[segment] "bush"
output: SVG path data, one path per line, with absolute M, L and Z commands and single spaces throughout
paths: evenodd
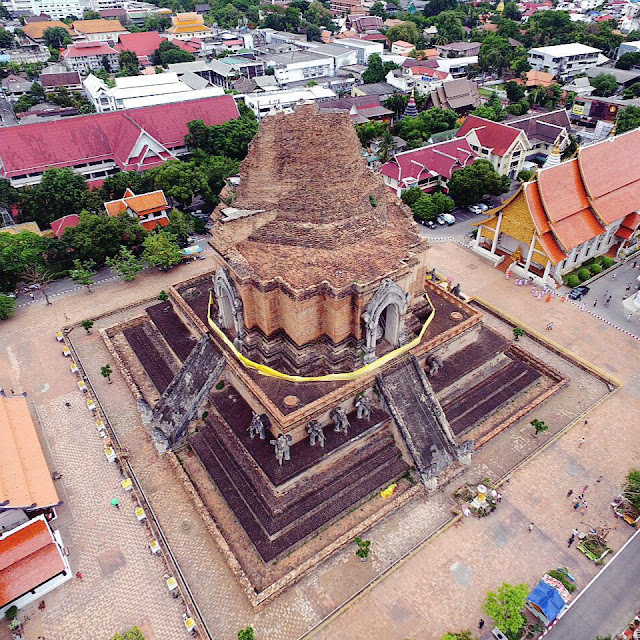
M 167 293 L 163 290 L 162 289 L 158 296 L 158 299 L 162 301 L 167 301 L 169 297 Z
M 578 277 L 580 281 L 580 282 L 584 282 L 590 278 L 592 273 L 588 270 L 590 269 L 583 268 L 578 271 Z
M 580 280 L 577 275 L 572 274 L 567 277 L 566 282 L 567 286 L 571 287 L 575 287 L 580 285 Z
M 242 629 L 237 632 L 237 636 L 238 640 L 254 640 L 254 632 L 253 628 L 250 626 L 245 629 Z
M 16 299 L 0 294 L 0 320 L 6 320 L 14 314 L 16 306 Z
M 18 613 L 18 609 L 16 605 L 12 606 L 6 611 L 5 615 L 7 619 L 11 620 L 15 618 L 17 618 L 16 617 Z
M 564 571 L 550 570 L 547 574 L 561 582 L 566 589 L 571 593 L 575 591 L 577 587 L 568 577 Z
M 596 275 L 602 272 L 603 270 L 602 266 L 596 263 L 594 263 L 589 267 L 590 271 L 593 275 Z
M 602 260 L 602 266 L 606 269 L 610 268 L 614 263 L 614 259 L 608 256 L 605 256 Z

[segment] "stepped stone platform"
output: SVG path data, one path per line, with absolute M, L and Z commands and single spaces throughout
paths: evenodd
M 159 392 L 163 393 L 170 383 L 174 376 L 174 372 L 171 369 L 161 351 L 151 339 L 147 333 L 143 324 L 124 329 L 123 333 L 127 341 L 140 362 L 144 370 L 148 375 Z

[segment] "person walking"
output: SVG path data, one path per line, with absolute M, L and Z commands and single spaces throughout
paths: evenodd
M 632 285 L 632 283 L 629 283 L 625 289 L 625 291 L 629 291 L 631 289 Z
M 35 299 L 34 293 L 32 292 L 30 292 L 29 295 L 32 301 Z
M 587 425 L 588 425 L 589 421 L 589 418 L 587 417 L 585 417 L 584 424 Z
M 481 629 L 484 627 L 485 623 L 486 622 L 482 619 L 480 619 L 478 624 L 478 628 Z
M 572 535 L 569 539 L 568 542 L 568 547 L 569 549 L 572 545 L 575 539 L 576 538 Z
M 574 499 L 574 502 L 573 507 L 574 511 L 577 511 L 580 506 L 580 502 L 576 499 Z
M 618 274 L 614 272 L 612 275 L 611 279 L 612 281 L 616 279 L 617 275 Z
M 552 330 L 554 325 L 553 321 L 547 323 L 546 328 L 549 332 L 550 331 Z
M 593 307 L 595 308 L 597 306 L 598 300 L 596 300 L 598 299 L 594 300 Z
M 114 505 L 116 509 L 119 510 L 119 502 L 118 498 L 114 498 L 112 499 L 111 500 L 111 504 L 113 507 Z
M 571 489 L 567 492 L 566 496 L 567 498 L 571 497 L 571 496 L 573 493 L 573 489 Z
M 581 448 L 585 443 L 585 438 L 583 437 L 579 439 L 578 448 Z
M 632 317 L 632 313 L 629 313 L 626 317 L 626 321 L 629 322 L 631 321 Z
M 572 532 L 572 537 L 577 537 L 579 536 L 579 532 L 577 528 L 573 528 L 575 529 Z
M 528 527 L 529 532 L 532 532 L 534 527 L 534 523 L 530 523 Z

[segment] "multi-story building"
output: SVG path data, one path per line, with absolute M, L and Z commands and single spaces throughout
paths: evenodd
M 60 57 L 69 70 L 85 74 L 92 70 L 97 69 L 102 66 L 109 66 L 109 71 L 114 72 L 119 70 L 119 52 L 104 42 L 91 41 L 87 42 L 79 42 L 68 47 Z
M 70 16 L 81 16 L 85 9 L 90 9 L 90 4 L 89 0 L 30 0 L 30 12 L 36 15 L 45 14 L 50 16 L 54 20 L 62 20 Z
M 94 106 L 97 112 L 104 112 L 185 101 L 224 95 L 224 89 L 211 85 L 204 79 L 191 73 L 183 75 L 183 79 L 179 81 L 177 73 L 169 73 L 123 77 L 115 79 L 116 87 L 109 88 L 102 80 L 91 74 L 83 82 L 85 92 Z M 189 78 L 196 81 L 188 84 Z
M 72 27 L 77 35 L 89 41 L 96 41 L 100 42 L 109 41 L 113 43 L 117 42 L 120 35 L 128 33 L 125 27 L 117 20 L 95 19 L 93 20 L 77 20 L 72 23 Z
M 384 44 L 380 42 L 365 40 L 354 38 L 342 38 L 333 42 L 333 46 L 339 46 L 354 50 L 357 52 L 357 64 L 367 64 L 370 55 L 374 54 L 382 55 L 384 52 Z
M 266 66 L 273 68 L 275 77 L 279 84 L 286 85 L 293 82 L 304 81 L 309 81 L 319 77 L 335 76 L 335 62 L 333 58 L 308 51 L 293 51 L 286 53 L 271 55 L 267 54 L 264 59 Z
M 469 115 L 456 135 L 459 138 L 464 137 L 473 151 L 481 158 L 490 161 L 497 173 L 508 176 L 513 180 L 522 169 L 526 155 L 531 146 L 524 131 L 516 128 L 475 116 Z
M 598 57 L 601 50 L 578 43 L 572 43 L 545 47 L 530 48 L 528 59 L 529 63 L 534 70 L 543 71 L 550 73 L 560 80 L 564 81 L 582 73 L 598 64 Z
M 167 160 L 189 154 L 184 138 L 188 132 L 187 124 L 194 120 L 202 120 L 209 126 L 218 125 L 239 117 L 237 106 L 231 94 L 203 99 L 106 113 L 91 114 L 32 124 L 19 125 L 0 128 L 0 176 L 18 188 L 39 183 L 46 169 L 69 167 L 94 184 L 121 170 L 144 170 L 161 165 Z
M 331 0 L 330 5 L 331 12 L 340 17 L 344 17 L 349 15 L 352 13 L 362 13 L 362 4 L 361 0 Z
M 320 102 L 332 99 L 337 96 L 332 90 L 318 86 L 313 86 L 294 90 L 274 91 L 269 91 L 258 93 L 253 93 L 245 95 L 244 100 L 246 105 L 251 108 L 259 119 L 278 111 L 288 111 L 301 102 Z
M 516 195 L 500 207 L 490 212 L 487 218 L 479 223 L 473 250 L 491 261 L 496 265 L 507 259 L 514 262 L 507 268 L 516 275 L 532 278 L 534 282 L 551 286 L 562 283 L 562 276 L 582 265 L 588 259 L 608 253 L 617 246 L 618 250 L 637 245 L 637 230 L 640 223 L 640 177 L 637 172 L 637 151 L 640 146 L 640 130 L 635 130 L 580 149 L 576 158 L 539 171 L 536 180 L 526 183 Z M 603 170 L 614 167 L 613 171 Z

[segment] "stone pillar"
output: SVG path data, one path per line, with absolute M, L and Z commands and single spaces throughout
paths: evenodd
M 529 249 L 526 260 L 525 266 L 525 270 L 528 271 L 530 266 L 533 253 L 535 246 L 536 239 L 536 235 L 534 231 L 534 233 L 532 239 L 530 243 Z
M 543 276 L 543 280 L 546 285 L 547 281 L 549 274 L 551 266 L 551 260 L 549 259 L 548 258 L 545 268 Z
M 498 220 L 494 234 L 494 237 L 492 242 L 491 253 L 495 254 L 497 246 L 503 214 L 501 210 L 498 216 Z

